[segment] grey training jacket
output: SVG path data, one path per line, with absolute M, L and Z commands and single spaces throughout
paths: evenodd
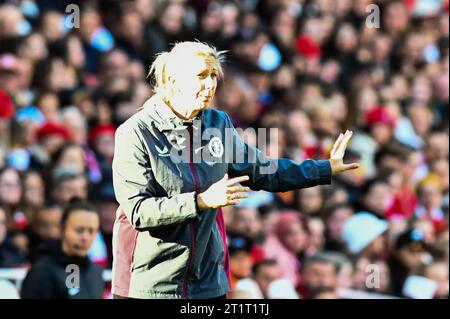
M 115 139 L 116 144 L 113 162 L 113 181 L 116 198 L 120 205 L 117 211 L 113 235 L 113 266 L 112 293 L 120 296 L 135 298 L 211 298 L 229 293 L 229 264 L 224 222 L 220 208 L 199 212 L 196 207 L 195 196 L 223 177 L 226 172 L 231 177 L 249 175 L 250 180 L 242 184 L 254 190 L 277 192 L 331 183 L 331 168 L 328 160 L 306 160 L 300 164 L 288 159 L 268 159 L 256 148 L 246 144 L 235 129 L 226 113 L 213 109 L 204 110 L 194 121 L 184 121 L 178 118 L 164 102 L 157 93 L 145 103 L 143 108 L 124 123 L 117 129 Z

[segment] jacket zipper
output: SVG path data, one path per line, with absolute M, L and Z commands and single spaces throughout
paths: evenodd
M 188 268 L 184 278 L 183 287 L 182 298 L 187 299 L 187 292 L 189 276 L 192 270 L 194 256 L 195 246 L 195 231 L 194 224 L 190 222 L 189 226 L 191 241 L 188 263 Z M 190 137 L 190 160 L 189 164 L 190 170 L 194 178 L 195 184 L 195 193 L 198 194 L 198 179 L 193 162 L 193 130 L 192 123 L 188 123 L 188 130 Z

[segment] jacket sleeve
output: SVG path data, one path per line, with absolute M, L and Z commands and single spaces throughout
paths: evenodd
M 141 231 L 183 222 L 189 219 L 198 217 L 196 206 L 195 192 L 184 193 L 169 197 L 156 197 L 151 181 L 154 179 L 148 153 L 147 153 L 143 143 L 134 129 L 124 126 L 117 128 L 115 139 L 115 151 L 112 165 L 113 173 L 113 182 L 115 194 L 117 200 L 132 226 L 137 230 Z
M 233 150 L 233 158 L 235 159 L 238 153 L 242 154 L 240 161 L 233 160 L 229 161 L 228 173 L 230 177 L 234 177 L 244 175 L 249 175 L 250 180 L 242 184 L 247 186 L 254 190 L 264 190 L 274 192 L 280 192 L 326 184 L 331 184 L 331 167 L 328 160 L 306 160 L 299 164 L 289 159 L 268 159 L 259 149 L 245 143 L 236 130 L 227 115 L 228 126 L 231 131 Z

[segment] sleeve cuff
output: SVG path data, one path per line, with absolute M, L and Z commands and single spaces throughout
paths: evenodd
M 331 184 L 331 180 L 332 174 L 331 166 L 329 160 L 317 160 L 317 165 L 319 173 L 319 183 L 322 185 L 326 185 Z
M 196 192 L 189 192 L 181 195 L 184 197 L 184 202 L 183 213 L 184 215 L 185 213 L 188 218 L 197 218 L 199 215 L 200 211 L 198 208 L 198 206 L 196 198 Z

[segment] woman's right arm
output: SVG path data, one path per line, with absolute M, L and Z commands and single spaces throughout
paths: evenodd
M 149 157 L 137 133 L 131 128 L 123 125 L 117 129 L 115 139 L 115 152 L 112 166 L 113 170 L 113 183 L 116 198 L 131 224 L 135 229 L 143 231 L 149 229 L 183 222 L 189 219 L 198 218 L 198 212 L 196 207 L 195 192 L 184 193 L 175 195 L 170 197 L 157 197 L 151 183 L 153 176 Z

